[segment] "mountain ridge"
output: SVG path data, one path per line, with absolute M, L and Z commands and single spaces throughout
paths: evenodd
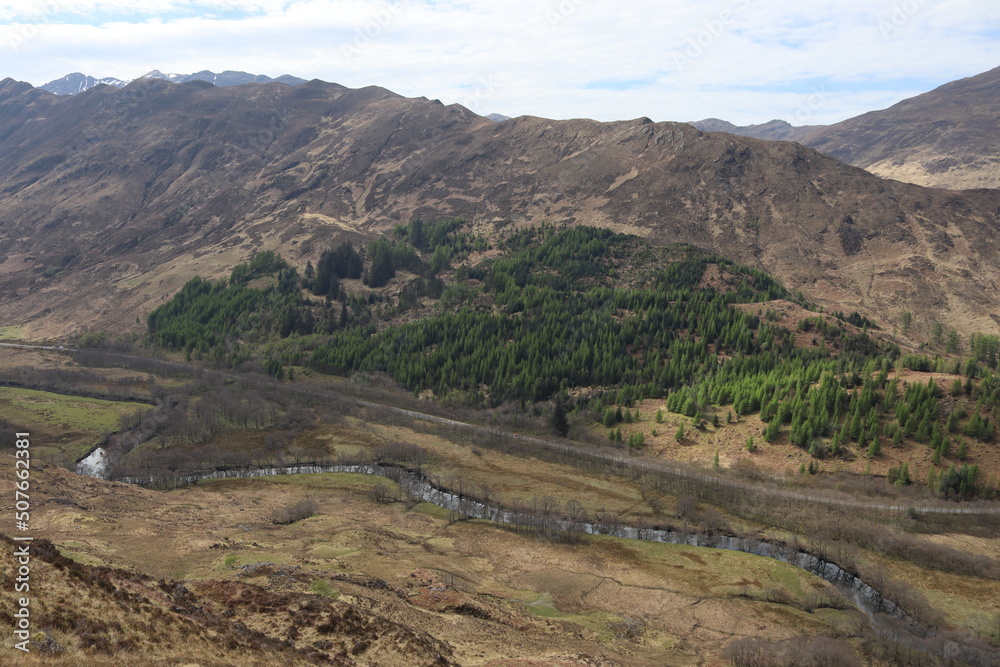
M 0 290 L 5 321 L 27 323 L 34 335 L 65 335 L 89 326 L 124 332 L 195 273 L 218 278 L 254 250 L 271 247 L 301 265 L 339 238 L 360 241 L 403 221 L 459 217 L 494 228 L 538 223 L 589 224 L 637 234 L 653 242 L 686 242 L 769 272 L 828 307 L 897 322 L 903 312 L 912 312 L 921 327 L 937 319 L 964 332 L 1000 330 L 998 239 L 1000 193 L 948 192 L 883 180 L 799 144 L 704 133 L 682 122 L 555 120 L 523 116 L 499 124 L 460 106 L 403 97 L 377 86 L 355 89 L 314 81 L 293 88 L 275 83 L 226 87 L 143 79 L 122 88 L 99 87 L 64 98 L 7 79 L 0 84 Z
M 794 126 L 783 120 L 775 119 L 765 123 L 746 126 L 739 126 L 724 120 L 716 118 L 709 118 L 698 121 L 688 123 L 700 130 L 708 132 L 724 132 L 736 135 L 769 140 L 798 141 L 807 135 L 825 126 L 820 125 L 806 126 Z
M 204 70 L 191 74 L 165 74 L 155 68 L 138 79 L 160 79 L 175 83 L 184 83 L 192 81 L 205 81 L 221 87 L 243 85 L 250 83 L 262 83 L 277 82 L 292 86 L 300 85 L 307 80 L 287 74 L 274 78 L 264 75 L 256 75 L 245 72 L 228 70 L 218 73 Z M 116 88 L 122 88 L 136 80 L 124 80 L 113 77 L 96 78 L 79 72 L 75 72 L 38 87 L 58 95 L 75 95 L 101 84 L 110 85 Z

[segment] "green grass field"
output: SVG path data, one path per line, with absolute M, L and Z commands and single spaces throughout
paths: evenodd
M 0 341 L 17 340 L 22 340 L 25 327 L 22 325 L 17 325 L 13 326 L 6 326 L 0 327 Z
M 145 408 L 134 403 L 120 402 L 70 396 L 34 390 L 0 387 L 0 409 L 5 419 L 18 429 L 32 433 L 33 452 L 43 460 L 61 465 L 81 457 L 108 432 L 117 430 L 120 417 Z

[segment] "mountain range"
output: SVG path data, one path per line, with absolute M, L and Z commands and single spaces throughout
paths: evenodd
M 75 95 L 83 92 L 98 85 L 107 85 L 118 88 L 125 86 L 129 82 L 113 77 L 104 77 L 100 79 L 77 72 L 49 82 L 39 88 L 58 95 Z
M 316 80 L 293 87 L 276 82 L 220 87 L 198 79 L 175 85 L 165 78 L 141 78 L 123 87 L 101 86 L 63 97 L 10 79 L 0 82 L 0 290 L 4 321 L 28 323 L 34 335 L 66 335 L 87 326 L 126 331 L 194 274 L 218 278 L 256 248 L 275 248 L 300 265 L 338 238 L 364 239 L 405 221 L 459 216 L 495 228 L 512 224 L 585 223 L 637 234 L 655 242 L 686 242 L 765 270 L 829 308 L 858 311 L 893 324 L 909 311 L 921 327 L 938 321 L 964 332 L 1000 330 L 999 193 L 991 190 L 952 192 L 886 180 L 799 144 L 703 132 L 687 124 L 637 120 L 606 123 L 587 120 L 560 121 L 524 116 L 497 124 L 460 106 L 403 97 L 379 87 L 352 89 Z
M 689 123 L 700 130 L 707 132 L 724 132 L 741 136 L 778 141 L 798 141 L 812 132 L 826 126 L 794 126 L 783 120 L 775 119 L 765 123 L 746 126 L 737 126 L 727 121 L 716 118 L 703 119 Z
M 1000 187 L 1000 160 L 995 132 L 1000 114 L 1000 68 L 979 75 L 949 83 L 931 92 L 905 100 L 885 110 L 875 111 L 831 125 L 794 126 L 783 120 L 775 119 L 765 123 L 739 126 L 718 118 L 710 118 L 689 123 L 704 132 L 721 132 L 765 140 L 798 142 L 882 177 L 932 187 L 959 189 Z M 166 74 L 153 69 L 139 78 L 168 80 L 173 83 L 205 81 L 221 87 L 274 81 L 292 86 L 302 85 L 306 80 L 286 74 L 276 78 L 239 71 L 216 73 L 206 70 L 191 74 Z M 111 77 L 97 78 L 78 72 L 44 84 L 41 88 L 59 95 L 74 95 L 101 84 L 122 88 L 131 81 Z M 500 123 L 510 117 L 493 113 L 485 117 Z
M 273 81 L 292 86 L 299 85 L 307 81 L 287 74 L 276 78 L 237 71 L 227 71 L 216 73 L 206 70 L 191 74 L 165 74 L 157 70 L 153 70 L 138 78 L 167 80 L 173 83 L 183 83 L 191 81 L 205 81 L 220 87 L 242 85 L 252 83 L 265 83 Z M 77 72 L 49 82 L 39 88 L 58 95 L 75 95 L 101 84 L 122 88 L 131 81 L 111 77 L 97 78 Z

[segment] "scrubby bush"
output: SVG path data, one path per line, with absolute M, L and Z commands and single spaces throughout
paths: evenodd
M 311 499 L 307 499 L 293 505 L 277 510 L 272 517 L 272 523 L 279 525 L 288 525 L 310 517 L 317 512 L 317 505 L 315 501 Z
M 783 642 L 772 642 L 757 638 L 743 638 L 732 641 L 723 652 L 723 656 L 737 667 L 846 667 L 861 666 L 860 661 L 851 647 L 842 641 L 827 637 L 799 637 Z

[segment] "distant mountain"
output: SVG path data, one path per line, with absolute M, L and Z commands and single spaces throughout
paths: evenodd
M 165 74 L 159 70 L 154 69 L 138 78 L 165 80 L 174 83 L 180 83 L 188 80 L 191 75 L 185 74 L 177 74 L 175 73 Z
M 121 80 L 113 77 L 107 77 L 99 79 L 76 72 L 47 83 L 40 87 L 44 90 L 59 95 L 72 95 L 77 94 L 101 84 L 110 85 L 119 88 L 124 86 L 127 82 Z
M 495 122 L 501 122 L 512 119 L 511 118 L 497 113 L 492 113 L 485 116 L 486 118 Z
M 216 73 L 206 70 L 191 74 L 165 74 L 158 70 L 153 70 L 138 78 L 164 80 L 174 83 L 183 83 L 191 81 L 205 81 L 220 87 L 234 86 L 255 83 L 277 82 L 292 86 L 302 85 L 306 80 L 286 74 L 276 78 L 237 71 L 227 71 Z M 111 77 L 99 79 L 80 73 L 74 73 L 42 85 L 41 89 L 59 95 L 75 95 L 101 84 L 105 84 L 120 88 L 130 82 Z
M 737 126 L 729 122 L 715 118 L 710 118 L 689 123 L 700 130 L 708 132 L 724 132 L 736 135 L 768 140 L 798 141 L 804 136 L 825 126 L 793 126 L 785 121 L 777 119 L 765 123 L 746 126 Z
M 875 111 L 817 130 L 802 138 L 802 142 L 827 154 L 883 177 L 927 186 L 957 189 L 1000 187 L 1000 67 L 982 74 L 948 83 L 932 91 L 903 101 L 885 110 Z
M 192 74 L 165 74 L 155 69 L 140 78 L 164 79 L 176 83 L 183 83 L 191 81 L 205 81 L 220 87 L 243 85 L 251 83 L 268 83 L 274 81 L 293 86 L 304 84 L 307 80 L 285 74 L 276 79 L 263 75 L 257 75 L 239 71 L 225 71 L 220 74 L 205 70 Z
M 275 82 L 280 83 L 291 86 L 296 86 L 301 85 L 308 82 L 307 80 L 287 74 L 278 77 L 273 80 Z

